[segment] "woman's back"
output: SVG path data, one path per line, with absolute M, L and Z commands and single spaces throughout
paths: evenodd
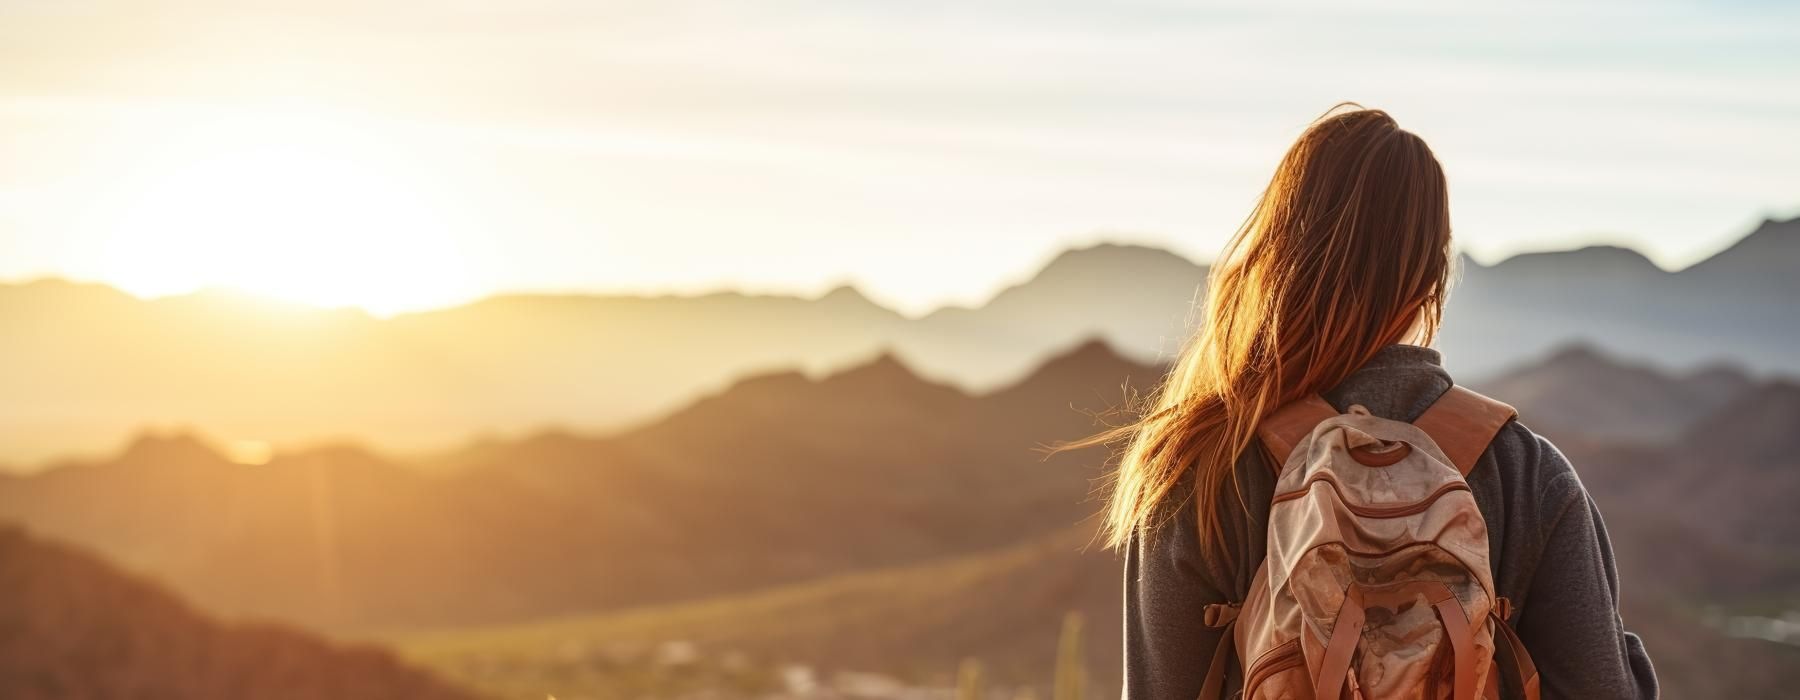
M 1513 624 L 1536 661 L 1545 697 L 1618 698 L 1656 697 L 1656 680 L 1640 640 L 1623 630 L 1617 614 L 1618 586 L 1609 544 L 1600 517 L 1568 461 L 1552 445 L 1515 420 L 1502 429 L 1467 479 L 1487 526 L 1496 595 L 1513 601 Z M 1265 557 L 1267 520 L 1275 479 L 1258 449 L 1245 450 L 1235 463 L 1235 488 L 1219 492 L 1212 503 L 1228 557 L 1204 555 L 1191 475 L 1165 499 L 1154 526 L 1131 537 L 1126 561 L 1125 697 L 1192 699 L 1199 694 L 1208 663 L 1224 639 L 1219 629 L 1204 624 L 1205 606 L 1245 600 L 1256 564 Z M 1358 403 L 1377 416 L 1411 422 L 1453 385 L 1436 350 L 1393 343 L 1322 395 L 1339 411 Z M 1242 683 L 1234 676 L 1227 690 Z
M 1426 142 L 1377 109 L 1334 110 L 1308 127 L 1284 155 L 1258 201 L 1209 274 L 1203 322 L 1136 421 L 1069 446 L 1125 442 L 1108 498 L 1104 529 L 1108 544 L 1126 548 L 1126 697 L 1189 700 L 1198 696 L 1215 660 L 1227 687 L 1243 682 L 1220 645 L 1236 616 L 1249 615 L 1247 645 L 1280 641 L 1282 674 L 1296 673 L 1289 660 L 1298 651 L 1311 684 L 1293 688 L 1301 698 L 1335 699 L 1343 687 L 1417 696 L 1447 673 L 1433 662 L 1449 648 L 1450 685 L 1461 700 L 1494 685 L 1480 675 L 1500 655 L 1489 640 L 1508 629 L 1493 619 L 1503 597 L 1514 606 L 1513 621 L 1548 697 L 1615 698 L 1654 697 L 1656 681 L 1640 641 L 1622 630 L 1613 557 L 1598 513 L 1564 456 L 1516 421 L 1505 424 L 1467 475 L 1470 494 L 1452 500 L 1467 528 L 1455 547 L 1479 548 L 1470 507 L 1479 508 L 1488 539 L 1487 564 L 1461 559 L 1464 592 L 1470 576 L 1493 588 L 1451 603 L 1446 580 L 1380 578 L 1413 569 L 1370 564 L 1402 550 L 1356 551 L 1330 533 L 1374 532 L 1320 474 L 1309 474 L 1281 508 L 1303 510 L 1279 521 L 1309 563 L 1298 588 L 1273 570 L 1246 605 L 1258 564 L 1264 560 L 1275 478 L 1254 447 L 1266 419 L 1282 407 L 1319 393 L 1340 412 L 1357 403 L 1379 418 L 1411 422 L 1454 385 L 1430 345 L 1441 325 L 1454 271 L 1448 186 L 1443 168 Z M 1527 667 L 1509 643 L 1505 661 L 1528 687 Z M 1381 542 L 1397 544 L 1418 533 L 1402 525 Z M 1323 461 L 1351 451 L 1339 444 L 1318 454 Z M 1460 475 L 1469 462 L 1452 459 Z

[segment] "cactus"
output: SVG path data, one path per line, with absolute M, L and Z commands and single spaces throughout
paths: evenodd
M 958 681 L 956 693 L 956 700 L 982 700 L 983 693 L 982 680 L 982 666 L 979 660 L 972 658 L 965 658 L 962 662 L 958 672 Z
M 1070 611 L 1064 617 L 1058 648 L 1054 681 L 1053 700 L 1081 700 L 1086 679 L 1082 656 L 1081 634 L 1083 625 L 1083 618 L 1079 611 Z

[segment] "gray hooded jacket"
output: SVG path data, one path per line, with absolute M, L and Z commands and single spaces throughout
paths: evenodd
M 1619 587 L 1611 546 L 1600 515 L 1567 459 L 1550 443 L 1515 420 L 1503 428 L 1467 479 L 1487 524 L 1497 594 L 1513 601 L 1515 627 L 1538 667 L 1543 698 L 1656 698 L 1658 682 L 1640 639 L 1624 630 L 1618 611 Z M 1151 533 L 1135 535 L 1127 548 L 1125 569 L 1124 700 L 1193 700 L 1199 693 L 1209 662 L 1221 643 L 1220 630 L 1204 625 L 1202 611 L 1209 604 L 1243 601 L 1256 565 L 1264 556 L 1267 518 L 1275 480 L 1257 450 L 1249 450 L 1235 464 L 1242 499 L 1228 487 L 1220 504 L 1224 533 L 1238 561 L 1251 563 L 1236 570 L 1202 556 L 1192 503 L 1174 504 Z M 1380 417 L 1412 421 L 1453 384 L 1436 349 L 1392 344 L 1323 397 L 1340 411 L 1359 403 Z M 1227 685 L 1227 696 L 1242 684 L 1235 667 Z M 1192 493 L 1191 482 L 1175 489 L 1184 497 Z

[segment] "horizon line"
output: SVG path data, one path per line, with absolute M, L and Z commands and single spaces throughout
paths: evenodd
M 357 303 L 331 306 L 287 298 L 230 285 L 202 285 L 186 291 L 154 295 L 136 294 L 110 281 L 53 273 L 0 279 L 0 286 L 22 287 L 42 283 L 58 283 L 103 288 L 145 303 L 200 297 L 219 296 L 316 313 L 352 312 L 377 320 L 447 311 L 500 299 L 521 297 L 662 300 L 682 300 L 721 296 L 820 301 L 847 289 L 872 305 L 908 320 L 918 320 L 946 310 L 972 310 L 984 307 L 1009 290 L 1029 283 L 1064 256 L 1108 247 L 1135 248 L 1176 256 L 1200 268 L 1210 268 L 1212 261 L 1200 261 L 1169 246 L 1114 237 L 1063 245 L 1042 257 L 1029 273 L 1019 278 L 1000 278 L 980 301 L 973 304 L 950 300 L 930 304 L 923 313 L 909 314 L 896 305 L 875 298 L 854 280 L 841 279 L 807 291 L 777 286 L 715 286 L 699 288 L 667 287 L 659 289 L 549 288 L 539 289 L 525 288 L 497 289 L 436 305 L 381 314 Z M 1627 250 L 1663 273 L 1678 274 L 1729 251 L 1766 226 L 1800 222 L 1800 213 L 1785 219 L 1765 212 L 1757 224 L 1711 254 L 1678 268 L 1666 268 L 1636 246 L 1620 242 L 1590 242 L 1572 247 L 1516 251 L 1490 263 L 1482 263 L 1460 246 L 1455 249 L 1456 257 L 1488 270 L 1526 256 L 1567 254 L 1596 249 Z

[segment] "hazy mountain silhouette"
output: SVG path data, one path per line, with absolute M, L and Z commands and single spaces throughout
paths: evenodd
M 8 458 L 94 449 L 145 424 L 198 424 L 228 436 L 290 442 L 353 435 L 394 447 L 443 447 L 472 433 L 536 429 L 553 424 L 617 425 L 674 408 L 698 393 L 723 387 L 747 372 L 799 365 L 820 372 L 883 348 L 901 317 L 850 292 L 818 300 L 724 293 L 685 297 L 507 295 L 445 310 L 376 319 L 361 313 L 272 306 L 217 292 L 143 301 L 94 285 L 41 281 L 0 287 L 0 320 L 13 340 L 0 353 L 0 382 L 18 409 L 0 423 L 0 456 Z
M 1603 507 L 1631 508 L 1641 519 L 1620 524 L 1625 528 L 1651 527 L 1662 533 L 1678 527 L 1684 531 L 1685 546 L 1673 547 L 1666 536 L 1658 547 L 1648 537 L 1643 544 L 1661 564 L 1677 570 L 1686 557 L 1703 558 L 1695 565 L 1735 559 L 1733 567 L 1710 566 L 1691 587 L 1753 595 L 1787 595 L 1800 588 L 1800 563 L 1791 555 L 1800 549 L 1800 510 L 1793 507 L 1794 494 L 1800 493 L 1800 472 L 1795 455 L 1800 453 L 1800 387 L 1787 379 L 1763 384 L 1690 426 L 1677 442 L 1661 450 L 1621 447 L 1581 451 L 1572 455 L 1585 460 L 1583 475 Z M 1616 519 L 1608 509 L 1609 523 Z
M 0 696 L 15 700 L 66 700 L 80 698 L 234 698 L 416 700 L 455 700 L 475 697 L 399 663 L 388 653 L 367 647 L 338 647 L 285 627 L 262 624 L 221 624 L 200 615 L 157 586 L 125 574 L 72 548 L 32 538 L 15 526 L 0 526 L 0 622 Z
M 1800 678 L 1800 649 L 1764 641 L 1727 638 L 1694 610 L 1705 605 L 1760 606 L 1800 588 L 1800 567 L 1792 558 L 1800 523 L 1786 503 L 1796 491 L 1800 389 L 1786 380 L 1758 381 L 1727 367 L 1677 375 L 1619 360 L 1577 345 L 1484 387 L 1521 407 L 1529 424 L 1539 422 L 1533 411 L 1577 399 L 1605 420 L 1593 423 L 1608 439 L 1590 440 L 1579 420 L 1567 424 L 1569 456 L 1605 512 L 1619 560 L 1626 623 L 1649 644 L 1667 697 L 1781 698 Z M 1113 554 L 1092 547 L 1092 521 L 994 550 L 655 607 L 564 618 L 545 623 L 476 628 L 409 641 L 402 646 L 421 661 L 451 673 L 484 669 L 461 677 L 481 688 L 534 677 L 547 666 L 583 662 L 554 650 L 609 648 L 614 643 L 689 640 L 711 650 L 745 649 L 765 660 L 880 672 L 941 684 L 960 658 L 982 658 L 993 682 L 1042 684 L 1050 677 L 1055 624 L 1062 611 L 1080 611 L 1089 619 L 1087 666 L 1103 695 L 1118 683 L 1119 562 Z M 1099 343 L 1086 343 L 1043 365 L 1027 379 L 985 398 L 1021 406 L 1068 403 L 1067 387 L 1078 386 L 1111 403 L 1127 377 L 1155 370 L 1123 360 Z M 1628 419 L 1658 424 L 1655 444 L 1631 442 L 1636 430 L 1620 429 Z M 1104 366 L 1122 380 L 1109 385 L 1093 380 Z M 1707 404 L 1705 410 L 1675 404 L 1685 399 Z M 507 660 L 480 667 L 472 659 Z
M 87 545 L 160 578 L 208 608 L 346 629 L 497 624 L 631 608 L 732 600 L 770 590 L 834 590 L 833 603 L 900 616 L 898 601 L 950 601 L 994 614 L 921 619 L 859 642 L 840 642 L 843 663 L 861 663 L 937 627 L 995 661 L 1028 658 L 1001 652 L 1025 614 L 1084 609 L 1103 598 L 1104 570 L 1033 588 L 949 577 L 949 571 L 1058 571 L 1055 558 L 992 569 L 968 562 L 1064 538 L 1100 505 L 1087 499 L 1102 455 L 1093 451 L 1042 461 L 1031 446 L 1092 431 L 1093 414 L 1152 384 L 1160 374 L 1091 340 L 1069 347 L 1016 382 L 981 395 L 920 378 L 892 354 L 875 354 L 850 369 L 817 378 L 792 370 L 755 375 L 634 430 L 604 438 L 559 431 L 474 445 L 451 469 L 421 470 L 357 448 L 326 446 L 282 455 L 262 466 L 233 465 L 203 441 L 186 435 L 145 435 L 113 457 L 0 481 L 0 515 Z M 1686 424 L 1679 439 L 1661 444 L 1559 439 L 1608 517 L 1633 612 L 1680 634 L 1658 645 L 1717 640 L 1678 610 L 1785 595 L 1800 584 L 1790 553 L 1800 546 L 1791 495 L 1800 489 L 1792 425 L 1800 424 L 1800 394 L 1790 382 L 1750 380 L 1753 385 Z M 1553 355 L 1540 374 L 1565 384 L 1553 388 L 1635 405 L 1688 389 L 1739 385 L 1718 372 L 1679 376 L 1624 365 L 1587 349 Z M 841 627 L 805 627 L 741 638 L 753 647 L 810 653 L 830 646 Z M 932 571 L 895 580 L 941 582 L 916 596 L 862 584 L 839 590 L 820 582 L 871 572 Z M 1556 394 L 1510 395 L 1512 386 L 1542 390 L 1528 367 L 1493 391 L 1527 411 Z M 1596 402 L 1596 416 L 1631 416 L 1634 410 Z M 698 628 L 712 618 L 680 617 Z
M 670 600 L 1003 546 L 1074 522 L 1098 508 L 1081 500 L 1097 473 L 1098 452 L 1040 461 L 1032 446 L 1093 431 L 1094 414 L 1155 383 L 1161 370 L 1127 359 L 1096 340 L 1067 349 L 1015 383 L 978 395 L 920 378 L 888 352 L 821 379 L 785 370 L 750 377 L 640 428 L 604 437 L 552 431 L 517 440 L 489 440 L 450 458 L 456 469 L 426 470 L 354 447 L 319 447 L 280 455 L 264 466 L 235 465 L 192 435 L 144 435 L 112 457 L 0 481 L 0 513 L 101 549 L 134 566 L 157 572 L 212 606 L 334 625 L 395 624 L 457 618 L 484 620 Z M 1730 437 L 1728 446 L 1681 439 L 1673 449 L 1624 446 L 1669 460 L 1787 458 L 1789 383 L 1757 384 L 1723 370 L 1674 377 L 1575 348 L 1482 387 L 1522 408 L 1527 423 L 1559 425 L 1577 439 L 1593 433 L 1630 438 L 1632 421 L 1657 426 L 1662 437 L 1703 430 Z M 518 571 L 520 580 L 497 585 L 467 574 L 480 571 Z M 636 560 L 633 577 L 616 576 L 617 567 Z M 1557 417 L 1565 402 L 1577 413 Z
M 1581 343 L 1563 347 L 1545 358 L 1524 365 L 1493 378 L 1473 384 L 1475 388 L 1513 403 L 1532 427 L 1550 435 L 1627 440 L 1637 442 L 1666 442 L 1678 439 L 1696 421 L 1752 391 L 1756 382 L 1740 368 L 1719 364 L 1676 376 L 1648 366 L 1625 362 L 1605 355 L 1592 345 Z
M 1465 262 L 1463 279 L 1452 294 L 1442 345 L 1454 367 L 1482 375 L 1577 339 L 1661 364 L 1685 366 L 1727 360 L 1758 370 L 1800 371 L 1800 354 L 1792 350 L 1800 340 L 1800 323 L 1793 322 L 1791 303 L 1800 289 L 1789 272 L 1800 260 L 1800 219 L 1766 221 L 1736 245 L 1677 273 L 1662 271 L 1633 250 L 1600 246 L 1565 252 L 1520 255 L 1488 267 Z
M 1748 300 L 1779 301 L 1800 298 L 1800 277 L 1796 277 L 1794 261 L 1800 257 L 1800 217 L 1783 221 L 1767 219 L 1748 235 L 1733 245 L 1681 272 L 1694 286 L 1713 295 L 1735 294 Z
M 1006 546 L 1078 521 L 1098 507 L 1082 501 L 1101 460 L 1095 452 L 1044 461 L 1031 447 L 1091 430 L 1091 412 L 1119 402 L 1125 375 L 1152 380 L 1154 373 L 1092 343 L 1079 346 L 1017 385 L 983 396 L 920 379 L 889 354 L 818 380 L 790 370 L 754 376 L 639 429 L 604 438 L 552 433 L 513 442 L 489 442 L 458 459 L 459 468 L 433 476 L 356 448 L 328 447 L 283 454 L 263 466 L 234 465 L 191 436 L 143 436 L 116 457 L 0 481 L 0 516 L 19 518 L 45 532 L 88 544 L 218 609 L 337 627 L 488 622 L 693 598 Z
M 1768 383 L 1751 392 L 1741 394 L 1731 403 L 1689 428 L 1683 440 L 1692 449 L 1704 449 L 1707 454 L 1744 463 L 1765 462 L 1779 463 L 1790 459 L 1800 448 L 1800 386 L 1791 379 L 1780 379 Z
M 555 425 L 620 427 L 661 415 L 748 374 L 783 368 L 828 372 L 888 348 L 921 374 L 967 390 L 984 391 L 1016 379 L 1047 355 L 1096 334 L 1138 362 L 1167 361 L 1182 341 L 1207 269 L 1172 253 L 1142 246 L 1100 245 L 1066 252 L 977 308 L 948 308 L 910 320 L 844 286 L 818 299 L 721 293 L 694 296 L 506 295 L 452 308 L 379 320 L 355 311 L 323 311 L 260 302 L 214 292 L 144 302 L 102 286 L 49 281 L 0 286 L 0 316 L 11 341 L 0 352 L 0 379 L 14 408 L 0 424 L 0 461 L 21 464 L 73 450 L 91 453 L 144 425 L 195 424 L 232 438 L 295 444 L 342 436 L 392 449 L 442 448 L 471 434 L 511 435 Z M 1607 247 L 1519 256 L 1487 268 L 1468 261 L 1452 298 L 1442 343 L 1448 366 L 1466 379 L 1488 376 L 1576 340 L 1669 366 L 1731 361 L 1752 370 L 1800 372 L 1800 331 L 1789 306 L 1800 292 L 1788 271 L 1800 264 L 1800 222 L 1767 222 L 1736 245 L 1679 273 L 1662 271 L 1634 252 Z
M 1166 250 L 1136 245 L 1102 244 L 1063 252 L 1027 281 L 1004 288 L 978 308 L 946 307 L 925 316 L 894 339 L 895 346 L 926 375 L 944 377 L 969 387 L 988 387 L 1021 374 L 1045 353 L 1085 337 L 1102 337 L 1129 357 L 1148 362 L 1172 357 L 1186 336 L 1192 302 L 1202 293 L 1208 268 Z

